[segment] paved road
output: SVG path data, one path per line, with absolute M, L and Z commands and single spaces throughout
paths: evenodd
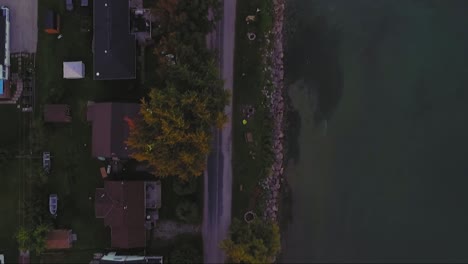
M 22 52 L 35 53 L 37 46 L 38 28 L 37 24 L 38 18 L 38 0 L 0 0 L 0 6 L 7 6 L 10 10 L 10 47 L 11 53 Z
M 232 143 L 232 100 L 224 110 L 230 121 L 222 129 L 215 129 L 212 145 L 212 152 L 208 158 L 208 167 L 205 174 L 204 221 L 203 225 L 204 259 L 204 263 L 222 263 L 225 259 L 225 255 L 219 247 L 221 241 L 227 237 L 229 227 L 231 220 L 232 178 L 232 155 L 231 151 Z M 216 29 L 207 39 L 208 45 L 213 49 L 218 49 L 220 55 L 219 60 L 221 72 L 221 76 L 225 81 L 224 88 L 232 92 L 233 80 L 235 20 L 236 14 L 236 0 L 224 0 L 223 7 L 223 17 Z

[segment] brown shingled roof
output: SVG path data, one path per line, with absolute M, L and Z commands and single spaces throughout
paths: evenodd
M 70 112 L 70 108 L 69 105 L 61 104 L 49 104 L 44 106 L 44 121 L 47 122 L 66 123 L 71 122 Z
M 92 157 L 104 157 L 109 158 L 114 155 L 120 158 L 128 158 L 130 152 L 125 143 L 129 134 L 129 128 L 125 118 L 134 118 L 138 116 L 140 106 L 139 104 L 129 103 L 96 103 L 88 106 L 87 119 L 88 121 L 92 122 Z
M 95 213 L 97 218 L 104 218 L 104 225 L 111 227 L 111 246 L 117 248 L 131 248 L 144 247 L 146 243 L 145 216 L 144 182 L 140 181 L 105 181 L 104 188 L 97 188 L 95 195 Z
M 51 230 L 47 235 L 46 242 L 47 240 L 46 248 L 49 249 L 67 249 L 72 247 L 72 231 L 70 230 L 61 229 L 57 229 L 55 230 Z

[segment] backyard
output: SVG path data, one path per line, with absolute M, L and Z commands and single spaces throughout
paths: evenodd
M 268 115 L 268 109 L 264 104 L 264 96 L 262 90 L 266 84 L 268 77 L 264 72 L 265 65 L 262 60 L 262 56 L 266 41 L 264 36 L 271 26 L 271 2 L 264 0 L 254 0 L 250 1 L 237 1 L 237 7 L 234 80 L 233 109 L 233 199 L 232 213 L 233 217 L 242 218 L 244 213 L 251 209 L 260 213 L 261 192 L 258 183 L 266 175 L 266 170 L 271 163 L 271 121 Z M 247 24 L 245 18 L 250 15 L 256 15 L 255 21 Z M 256 39 L 252 41 L 247 38 L 248 32 L 256 33 Z M 245 109 L 254 109 L 253 113 L 247 119 Z M 251 133 L 251 143 L 246 135 L 246 133 Z M 247 122 L 244 126 L 243 122 L 244 118 Z
M 36 102 L 35 117 L 38 124 L 38 129 L 43 129 L 43 133 L 38 133 L 35 139 L 41 142 L 45 151 L 50 151 L 52 158 L 52 168 L 46 186 L 47 193 L 43 194 L 46 200 L 49 193 L 57 193 L 59 198 L 58 216 L 54 221 L 54 228 L 71 228 L 77 235 L 77 240 L 72 249 L 55 258 L 45 255 L 48 261 L 60 262 L 64 258 L 78 262 L 88 262 L 94 252 L 99 252 L 110 247 L 110 230 L 103 225 L 103 220 L 95 218 L 94 209 L 94 194 L 96 187 L 103 187 L 103 182 L 98 168 L 103 165 L 91 156 L 91 126 L 86 120 L 87 101 L 116 101 L 137 102 L 146 92 L 138 86 L 138 80 L 126 81 L 93 81 L 92 74 L 92 33 L 81 29 L 81 25 L 92 22 L 91 10 L 75 8 L 72 12 L 64 10 L 64 1 L 44 0 L 39 3 L 39 32 L 38 48 L 36 58 Z M 72 120 L 70 124 L 41 124 L 42 106 L 48 103 L 62 103 L 70 105 Z M 85 78 L 76 80 L 64 80 L 62 74 L 62 65 L 63 61 L 82 61 L 85 65 Z M 62 38 L 44 32 L 41 28 L 47 10 L 53 10 L 60 14 L 60 32 Z

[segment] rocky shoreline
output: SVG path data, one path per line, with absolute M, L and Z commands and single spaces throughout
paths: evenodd
M 271 172 L 264 182 L 265 189 L 267 190 L 266 205 L 264 214 L 265 218 L 277 222 L 278 220 L 279 201 L 281 185 L 283 181 L 284 165 L 284 115 L 285 111 L 284 88 L 284 70 L 283 59 L 284 55 L 283 44 L 283 27 L 285 7 L 285 0 L 273 0 L 274 16 L 274 22 L 272 32 L 272 48 L 268 55 L 270 62 L 272 66 L 270 71 L 273 89 L 269 97 L 270 103 L 270 110 L 273 124 L 272 143 L 272 149 L 274 156 Z

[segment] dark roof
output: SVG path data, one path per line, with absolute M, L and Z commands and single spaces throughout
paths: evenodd
M 136 75 L 136 40 L 135 35 L 130 34 L 130 22 L 129 0 L 94 0 L 94 16 L 93 20 L 94 28 L 94 73 L 93 75 L 95 80 L 130 79 L 135 79 Z
M 95 195 L 95 213 L 97 218 L 104 218 L 104 225 L 111 227 L 111 246 L 115 248 L 130 248 L 145 247 L 146 239 L 146 230 L 144 226 L 145 222 L 145 208 L 144 185 L 144 181 L 104 181 L 104 188 L 97 188 Z
M 6 20 L 7 18 L 2 9 L 2 12 L 0 12 L 2 16 L 0 20 L 0 42 L 2 46 L 2 48 L 0 48 L 0 64 L 3 65 L 5 60 L 6 54 L 5 46 L 6 40 Z
M 58 16 L 54 11 L 50 10 L 48 10 L 46 14 L 44 27 L 46 28 L 44 29 L 57 29 L 58 27 Z
M 47 122 L 59 122 L 57 123 L 64 122 L 71 122 L 70 112 L 70 108 L 69 105 L 61 104 L 49 104 L 44 106 L 44 121 Z
M 114 155 L 120 158 L 128 158 L 130 152 L 127 148 L 125 142 L 127 140 L 129 133 L 129 128 L 125 118 L 134 118 L 138 116 L 139 110 L 139 104 L 127 103 L 97 103 L 88 106 L 87 120 L 92 122 L 92 153 L 93 157 L 105 157 L 109 158 Z

